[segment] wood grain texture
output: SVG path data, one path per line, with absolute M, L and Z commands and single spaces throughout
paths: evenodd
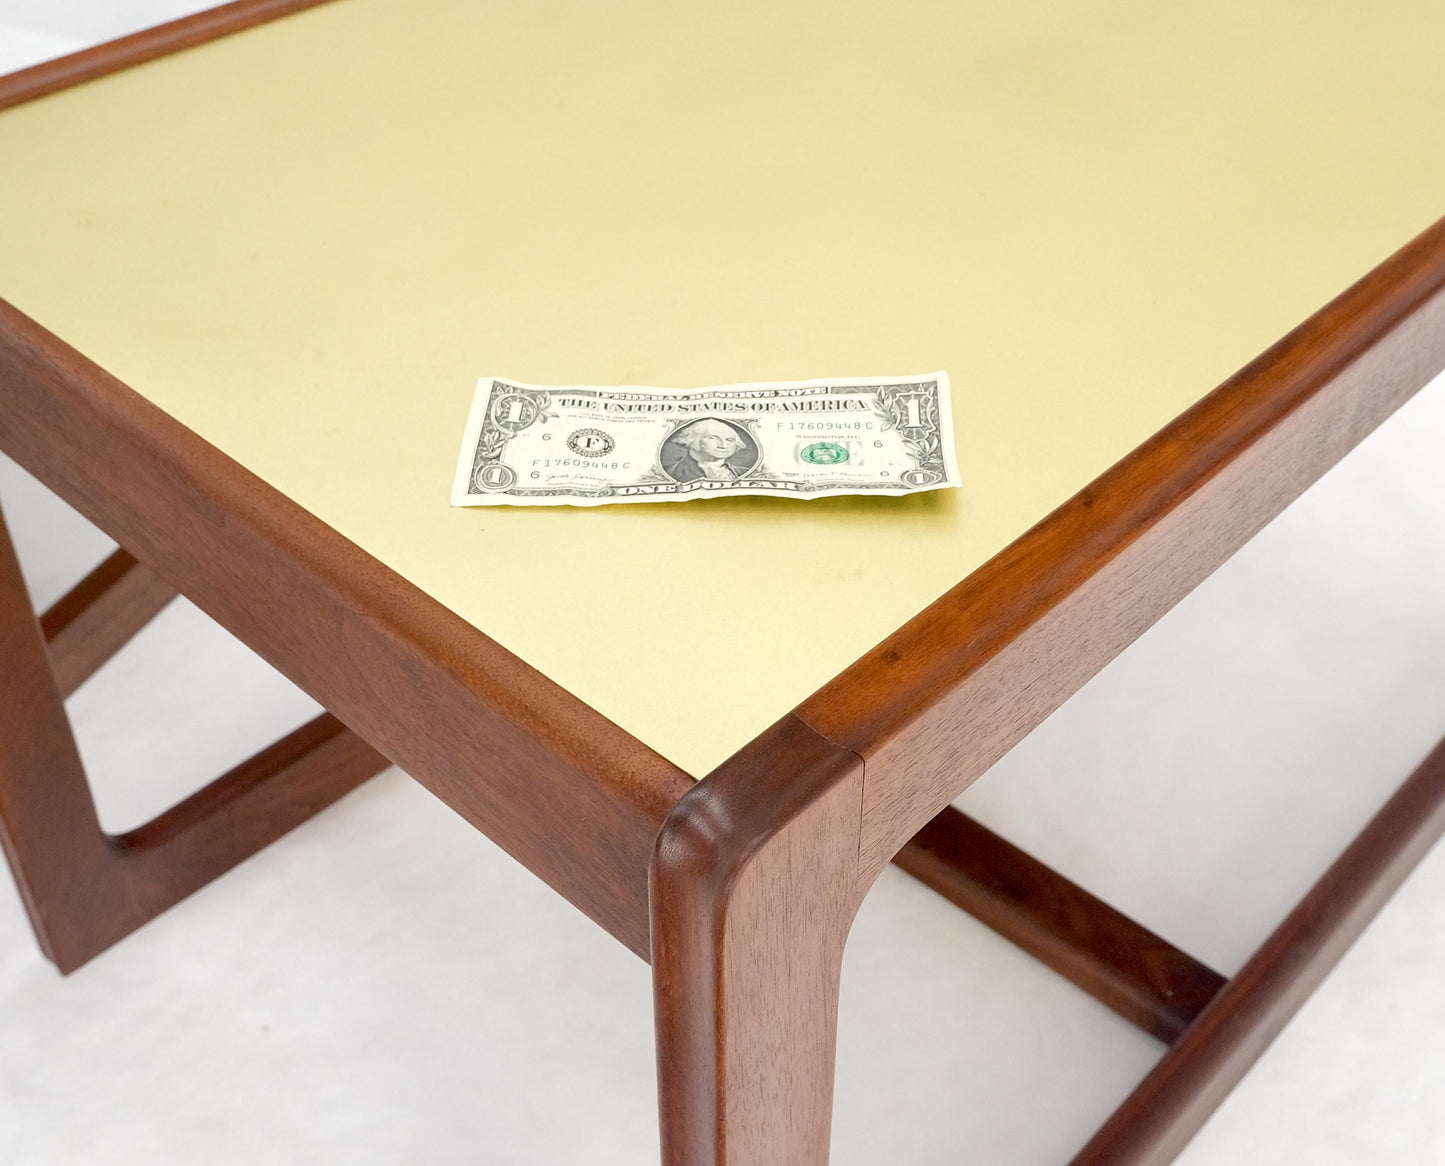
M 861 896 L 855 893 L 862 781 L 862 761 L 788 717 L 683 796 L 663 827 L 652 866 L 653 950 L 663 1162 L 670 1166 L 824 1166 L 829 1152 L 839 976 L 844 944 Z
M 99 825 L 45 646 L 4 521 L 0 515 L 0 839 L 43 952 L 64 971 L 83 961 L 83 922 L 76 926 L 74 915 L 121 916 L 128 908 L 119 883 L 95 885 L 94 872 L 104 870 L 112 854 Z
M 0 302 L 0 448 L 153 568 L 155 572 L 641 956 L 648 955 L 647 868 L 657 830 L 677 799 L 694 784 L 688 776 L 499 646 L 11 307 Z
M 69 696 L 176 596 L 176 590 L 135 559 L 129 552 L 119 548 L 42 615 L 40 623 L 59 690 L 63 697 Z
M 1254 534 L 1445 365 L 1445 222 L 1418 237 L 799 706 L 796 714 L 822 734 L 867 758 L 862 877 L 868 883 L 909 837 Z
M 857 899 L 907 838 L 1442 365 L 1439 227 L 1375 272 L 913 621 L 696 788 L 679 772 L 15 312 L 0 306 L 0 445 L 90 518 L 121 537 L 176 586 L 640 954 L 649 950 L 643 872 L 655 830 L 677 803 L 659 839 L 652 877 L 664 1146 L 670 1163 L 820 1163 L 826 1161 L 838 963 Z M 236 835 L 205 831 L 226 816 L 275 824 L 266 775 L 312 764 L 325 771 L 381 762 L 328 717 L 123 840 L 100 835 L 53 685 L 33 618 L 0 615 L 0 691 L 16 694 L 0 710 L 0 832 L 52 956 L 64 965 L 82 948 L 43 906 L 81 893 L 90 912 L 121 918 L 128 896 L 153 905 L 169 896 L 157 857 L 186 838 L 217 863 Z M 1251 982 L 1230 984 L 1165 1059 L 1188 1066 L 1116 1120 L 1133 1151 L 1104 1148 L 1083 1162 L 1161 1161 L 1269 1022 L 1242 1022 L 1247 1036 L 1197 1036 L 1271 1009 L 1275 982 L 1292 959 L 1308 967 L 1287 990 L 1302 987 L 1327 948 L 1356 924 L 1419 841 L 1418 837 L 1326 892 Z M 0 83 L 0 109 L 316 3 L 249 0 L 15 75 Z M 1418 796 L 1396 819 L 1428 809 L 1432 830 L 1439 801 Z M 62 774 L 41 799 L 25 773 Z M 88 882 L 75 872 L 112 869 L 136 874 Z
M 1225 983 L 1224 978 L 954 808 L 948 806 L 901 850 L 894 860 L 897 865 L 1095 997 L 1118 1014 L 1167 1043 L 1177 1040 Z
M 1443 741 L 1394 795 L 1081 1152 L 1071 1166 L 1161 1166 L 1172 1161 L 1293 1016 L 1445 830 L 1445 745 Z
M 0 110 L 258 25 L 324 3 L 329 0 L 239 0 L 137 32 L 0 77 Z
M 0 517 L 0 837 L 43 952 L 66 974 L 171 906 L 309 818 L 389 764 L 330 715 L 322 715 L 141 828 L 114 838 L 101 829 L 38 623 L 30 607 L 11 542 Z

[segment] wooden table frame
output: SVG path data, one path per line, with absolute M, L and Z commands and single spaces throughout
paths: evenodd
M 853 915 L 879 873 L 892 860 L 1170 1046 L 1163 1058 L 1073 1162 L 1077 1166 L 1170 1162 L 1445 828 L 1445 744 L 1438 746 L 1236 976 L 1228 981 L 949 807 L 955 797 L 1445 365 L 1445 222 L 1411 242 L 698 783 L 15 310 L 0 301 L 0 448 L 124 546 L 42 617 L 32 612 L 8 536 L 0 524 L 0 834 L 44 953 L 67 973 L 394 761 L 653 966 L 664 1161 L 670 1166 L 821 1166 L 828 1154 L 839 966 Z M 177 593 L 184 594 L 330 710 L 145 826 L 115 838 L 101 832 L 62 700 Z M 306 7 L 322 0 L 244 0 L 0 79 L 0 109 Z

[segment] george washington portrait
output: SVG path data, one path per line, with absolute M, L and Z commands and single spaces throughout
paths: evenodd
M 759 460 L 758 446 L 752 435 L 743 427 L 721 419 L 708 417 L 690 422 L 679 427 L 664 440 L 660 454 L 660 461 L 664 471 L 678 482 L 702 480 L 738 481 L 754 468 Z

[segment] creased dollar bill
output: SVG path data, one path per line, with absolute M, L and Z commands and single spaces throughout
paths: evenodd
M 596 386 L 541 387 L 495 377 L 482 377 L 475 391 L 451 498 L 453 506 L 514 505 L 592 505 L 767 494 L 807 499 L 845 494 L 903 495 L 958 485 L 946 373 L 939 372 L 917 377 L 848 379 L 730 385 L 697 390 Z

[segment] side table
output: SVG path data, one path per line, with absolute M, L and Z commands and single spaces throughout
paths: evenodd
M 839 965 L 854 911 L 893 860 L 1170 1046 L 1074 1165 L 1169 1162 L 1445 827 L 1445 747 L 1436 749 L 1242 970 L 1227 980 L 950 807 L 957 795 L 1445 365 L 1445 161 L 1430 14 L 1391 4 L 1359 21 L 1295 5 L 1261 15 L 1161 14 L 1142 4 L 1004 15 L 983 4 L 933 11 L 804 5 L 698 14 L 645 4 L 553 9 L 374 0 L 246 0 L 0 80 L 0 446 L 125 548 L 37 620 L 0 529 L 0 835 L 43 950 L 67 973 L 394 761 L 654 968 L 664 1161 L 802 1166 L 827 1160 Z M 444 494 L 470 382 L 485 368 L 537 383 L 703 384 L 937 368 L 953 374 L 964 489 L 921 498 L 509 512 L 450 511 Z M 331 710 L 147 825 L 117 838 L 101 832 L 61 701 L 177 592 L 185 595 Z

